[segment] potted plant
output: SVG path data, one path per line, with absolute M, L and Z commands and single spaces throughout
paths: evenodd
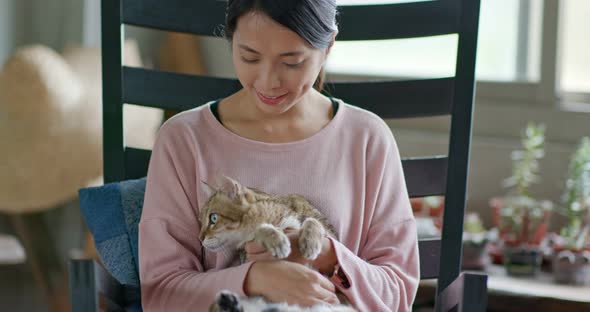
M 494 210 L 495 221 L 498 231 L 504 264 L 509 275 L 535 275 L 541 263 L 542 253 L 539 246 L 547 231 L 550 213 L 552 209 L 552 202 L 545 200 L 538 200 L 533 197 L 530 191 L 530 186 L 539 181 L 539 159 L 544 158 L 544 126 L 529 123 L 526 128 L 522 137 L 523 150 L 512 151 L 512 160 L 513 164 L 512 175 L 504 181 L 503 185 L 509 189 L 507 195 L 502 198 L 494 198 L 490 203 Z
M 444 197 L 440 196 L 427 196 L 423 197 L 411 198 L 411 204 L 418 228 L 418 234 L 420 239 L 427 238 L 440 237 L 442 225 L 442 214 L 444 206 Z
M 555 256 L 553 262 L 554 277 L 557 283 L 562 283 L 584 285 L 590 284 L 590 137 L 584 137 L 570 160 L 568 178 L 566 181 L 566 187 L 563 199 L 564 207 L 559 211 L 568 218 L 567 224 L 561 229 L 561 234 L 563 245 L 555 247 Z
M 483 270 L 488 263 L 489 262 L 487 252 L 488 238 L 488 234 L 482 223 L 481 219 L 477 213 L 474 212 L 466 214 L 464 225 L 462 267 L 463 269 L 478 270 Z

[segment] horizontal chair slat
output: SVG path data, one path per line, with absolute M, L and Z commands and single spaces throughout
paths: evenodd
M 128 67 L 123 67 L 123 102 L 145 106 L 182 111 L 194 108 L 210 100 L 227 96 L 237 91 L 241 88 L 239 81 L 233 79 L 199 76 Z
M 422 37 L 458 33 L 459 18 L 455 8 L 459 1 L 453 0 L 419 2 L 375 5 L 345 6 L 339 6 L 339 32 L 336 40 L 369 40 L 398 39 L 416 37 Z
M 211 36 L 220 36 L 225 17 L 226 1 L 212 0 L 124 0 L 122 3 L 122 18 L 124 24 L 169 31 L 190 33 L 198 35 Z
M 454 33 L 458 32 L 458 16 L 454 8 L 459 1 L 453 0 L 373 5 L 340 6 L 338 22 L 339 26 L 338 40 L 368 40 L 391 39 L 430 36 Z M 122 17 L 125 24 L 170 31 L 183 32 L 208 36 L 220 36 L 225 20 L 226 1 L 212 0 L 197 1 L 193 0 L 124 0 L 122 4 Z M 413 27 L 406 27 L 409 23 Z
M 330 94 L 347 102 L 369 110 L 384 118 L 399 118 L 436 116 L 450 114 L 452 103 L 452 94 L 454 78 L 440 78 L 434 79 L 399 81 L 384 81 L 340 82 L 330 83 Z M 178 111 L 191 109 L 213 99 L 228 96 L 241 88 L 240 83 L 235 79 L 188 75 L 139 68 L 123 67 L 123 102 Z M 422 92 L 426 89 L 431 92 Z
M 346 102 L 363 108 L 375 113 L 384 119 L 393 118 L 428 117 L 446 115 L 451 113 L 452 107 L 454 78 L 439 78 L 435 79 L 430 79 L 395 81 L 379 81 L 345 82 L 329 83 L 329 87 L 330 93 Z M 429 92 L 424 92 L 424 90 L 429 90 Z
M 408 192 L 410 197 L 420 197 L 444 194 L 446 189 L 446 172 L 448 160 L 447 156 L 436 156 L 438 157 L 422 158 L 408 158 L 402 159 L 402 164 Z
M 440 261 L 440 257 L 441 239 L 423 239 L 419 240 L 420 276 L 421 279 L 430 279 L 437 278 L 439 274 Z

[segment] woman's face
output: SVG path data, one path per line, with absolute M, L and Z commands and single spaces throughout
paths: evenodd
M 280 114 L 288 110 L 306 96 L 313 85 L 326 59 L 327 50 L 313 48 L 302 38 L 294 32 L 273 20 L 265 14 L 258 12 L 249 12 L 238 19 L 232 42 L 232 56 L 237 76 L 248 95 L 251 103 L 255 103 L 256 107 L 264 113 L 273 115 Z

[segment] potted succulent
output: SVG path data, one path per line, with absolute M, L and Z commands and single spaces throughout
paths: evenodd
M 482 223 L 481 219 L 477 213 L 472 212 L 467 214 L 466 215 L 464 225 L 462 267 L 464 269 L 479 270 L 483 270 L 488 263 L 489 262 L 487 252 L 488 238 L 488 234 Z
M 424 197 L 411 198 L 411 204 L 417 224 L 419 238 L 427 238 L 440 237 L 442 225 L 442 214 L 444 206 L 444 197 L 440 196 L 428 196 Z
M 536 275 L 542 260 L 542 253 L 539 246 L 547 231 L 550 214 L 552 207 L 552 202 L 545 200 L 538 200 L 531 195 L 530 186 L 539 181 L 539 159 L 544 158 L 544 126 L 529 123 L 524 132 L 522 139 L 523 150 L 512 151 L 513 171 L 512 176 L 506 179 L 503 184 L 509 189 L 507 196 L 492 199 L 490 203 L 494 211 L 494 215 L 500 241 L 504 264 L 509 275 Z
M 553 262 L 553 271 L 556 282 L 561 283 L 584 285 L 590 284 L 590 137 L 584 137 L 573 155 L 569 165 L 569 174 L 566 183 L 566 189 L 563 198 L 564 207 L 559 211 L 568 218 L 567 224 L 561 230 L 561 234 L 563 245 L 555 247 L 555 256 Z

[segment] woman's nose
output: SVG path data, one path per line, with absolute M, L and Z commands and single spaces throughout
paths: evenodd
M 257 88 L 260 91 L 270 91 L 281 87 L 281 81 L 279 73 L 271 67 L 267 67 L 262 69 L 258 74 L 257 80 Z

